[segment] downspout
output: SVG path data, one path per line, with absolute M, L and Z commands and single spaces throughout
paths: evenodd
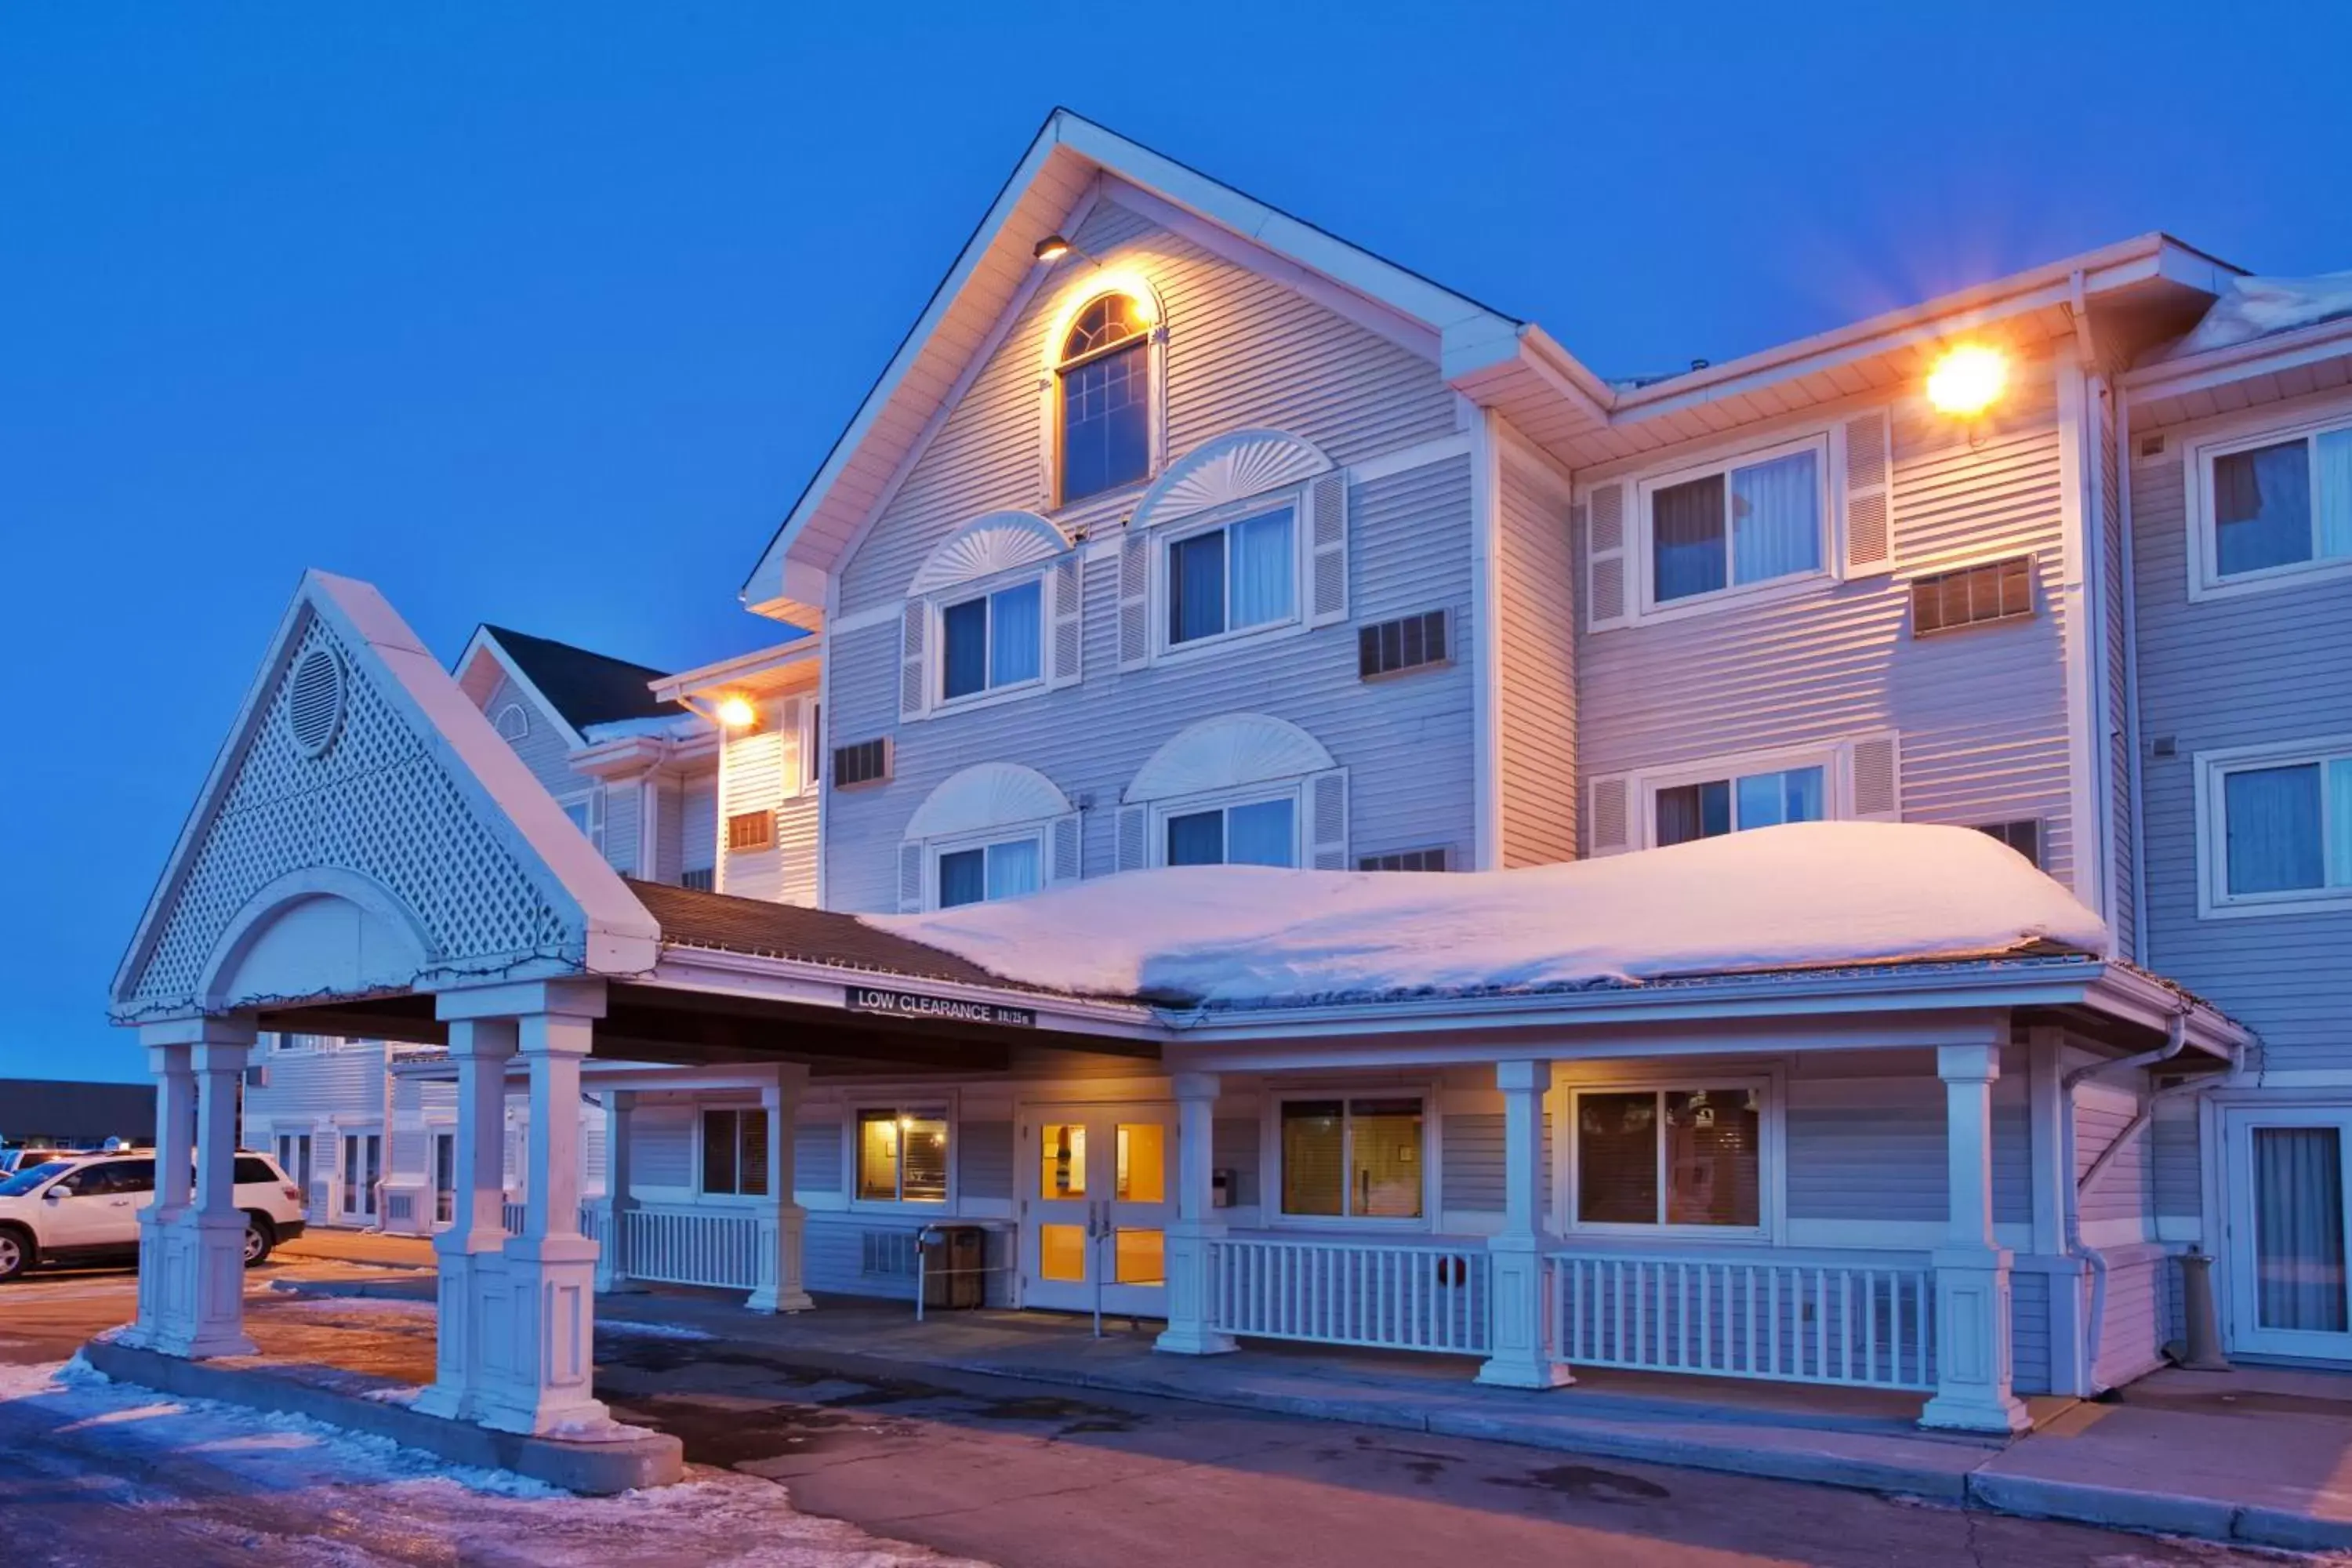
M 2088 1246 L 2083 1238 L 2080 1211 L 2082 1200 L 2123 1149 L 2150 1121 L 2158 1094 L 2151 1094 L 2143 1101 L 2138 1114 L 2118 1133 L 2077 1184 L 2064 1212 L 2068 1254 L 2084 1257 L 2092 1269 L 2093 1293 L 2084 1342 L 2084 1371 L 2086 1380 L 2096 1384 L 2095 1371 L 2103 1331 L 2109 1267 L 2103 1250 Z M 2153 1050 L 2114 1060 L 2092 1063 L 2066 1074 L 2061 1082 L 2063 1169 L 2071 1173 L 2076 1163 L 2076 1123 L 2074 1091 L 2083 1083 L 2100 1075 L 2143 1069 L 2176 1058 L 2185 1047 L 2188 1009 L 2177 1008 L 2168 1020 L 2165 1045 Z

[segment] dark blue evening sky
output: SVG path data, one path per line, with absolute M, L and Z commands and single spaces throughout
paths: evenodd
M 751 647 L 769 635 L 734 599 L 745 573 L 1053 103 L 1060 102 L 1511 313 L 1533 317 L 1603 374 L 1725 357 L 2154 227 L 2269 273 L 2352 268 L 2352 117 L 2343 83 L 2352 11 L 2340 5 L 13 5 L 0 20 L 0 525 L 6 540 L 3 643 L 19 739 L 0 779 L 6 868 L 0 913 L 0 1076 L 136 1077 L 139 1053 L 102 1019 L 110 974 L 300 569 L 311 563 L 373 581 L 445 658 L 485 618 L 672 666 Z

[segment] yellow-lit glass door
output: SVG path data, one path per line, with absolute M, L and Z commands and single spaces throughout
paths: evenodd
M 1170 1105 L 1136 1105 L 1035 1108 L 1024 1120 L 1023 1219 L 1024 1303 L 1036 1307 L 1157 1316 L 1164 1312 L 1165 1230 L 1173 1212 L 1177 1135 Z

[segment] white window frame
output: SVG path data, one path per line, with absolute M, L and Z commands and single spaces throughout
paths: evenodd
M 1039 821 L 1029 825 L 1000 826 L 963 834 L 924 839 L 924 909 L 933 911 L 941 909 L 940 863 L 946 855 L 1024 842 L 1034 843 L 1037 847 L 1038 892 L 1050 885 L 1050 821 Z M 981 903 L 1011 900 L 982 899 Z
M 695 1102 L 692 1107 L 691 1167 L 689 1173 L 689 1189 L 698 1202 L 761 1205 L 774 1203 L 776 1194 L 715 1192 L 704 1186 L 707 1132 L 706 1117 L 713 1111 L 728 1111 L 737 1114 L 737 1152 L 739 1188 L 741 1167 L 741 1116 L 765 1114 L 765 1108 L 756 1100 L 745 1103 Z
M 1150 536 L 1150 645 L 1152 662 L 1174 662 L 1213 656 L 1241 644 L 1299 635 L 1310 629 L 1307 603 L 1314 567 L 1309 521 L 1309 480 L 1209 509 L 1153 529 Z M 1280 510 L 1290 512 L 1293 550 L 1292 603 L 1287 616 L 1240 628 L 1231 627 L 1232 550 L 1228 541 L 1225 580 L 1228 627 L 1224 631 L 1180 642 L 1171 640 L 1169 616 L 1173 583 L 1170 556 L 1181 542 Z
M 1786 1160 L 1785 1102 L 1780 1072 L 1747 1070 L 1719 1073 L 1686 1072 L 1580 1077 L 1556 1086 L 1553 1095 L 1553 1216 L 1560 1235 L 1693 1239 L 1770 1243 L 1785 1233 Z M 1753 1089 L 1759 1095 L 1759 1223 L 1755 1227 L 1681 1224 L 1586 1223 L 1579 1219 L 1580 1127 L 1577 1100 L 1580 1094 L 1668 1093 L 1696 1089 Z M 1658 1144 L 1661 1208 L 1667 1203 L 1666 1142 L 1661 1134 Z
M 1832 489 L 1832 445 L 1828 426 L 1775 443 L 1727 452 L 1693 464 L 1640 475 L 1632 479 L 1631 620 L 1649 622 L 1706 613 L 1730 604 L 1788 596 L 1837 577 L 1840 500 Z M 1727 509 L 1730 471 L 1808 451 L 1815 455 L 1820 564 L 1814 569 L 1743 584 L 1729 582 L 1732 546 L 1727 514 L 1725 539 L 1727 584 L 1724 588 L 1664 601 L 1656 600 L 1653 501 L 1655 492 L 1720 474 L 1725 476 Z
M 928 716 L 963 712 L 1035 696 L 1049 689 L 1051 642 L 1054 632 L 1055 608 L 1051 586 L 1052 563 L 1042 568 L 1032 566 L 989 579 L 975 579 L 928 595 L 925 603 L 928 631 L 927 680 L 930 700 Z M 1037 585 L 1039 605 L 1038 674 L 1030 679 L 1002 686 L 983 686 L 980 690 L 952 700 L 945 696 L 946 650 L 943 616 L 948 608 L 978 600 L 992 601 L 995 595 L 1033 583 Z M 997 626 L 992 602 L 988 610 L 988 638 L 985 662 L 992 667 Z
M 2234 895 L 2228 891 L 2226 795 L 2223 779 L 2231 773 L 2299 764 L 2317 764 L 2321 771 L 2323 867 L 2336 832 L 2352 833 L 2352 823 L 2330 825 L 2326 810 L 2327 763 L 2340 758 L 2352 758 L 2352 733 L 2204 752 L 2193 753 L 2200 920 L 2292 916 L 2352 910 L 2352 886 Z
M 1434 1233 L 1439 1230 L 1442 1169 L 1441 1085 L 1415 1079 L 1405 1083 L 1286 1085 L 1267 1094 L 1262 1123 L 1260 1159 L 1261 1225 L 1266 1228 L 1361 1231 L 1380 1233 Z M 1414 1097 L 1422 1102 L 1422 1214 L 1417 1219 L 1349 1215 L 1292 1215 L 1283 1209 L 1282 1108 L 1286 1102 L 1337 1100 L 1343 1102 L 1343 1169 L 1351 1162 L 1352 1118 L 1344 1111 L 1344 1103 L 1358 1100 L 1398 1099 Z
M 1292 869 L 1308 867 L 1312 846 L 1309 840 L 1307 786 L 1310 775 L 1292 780 L 1247 784 L 1225 790 L 1160 800 L 1150 803 L 1146 864 L 1154 868 L 1167 868 L 1167 825 L 1170 818 L 1225 810 L 1286 799 L 1292 804 Z
M 1065 305 L 1051 314 L 1041 347 L 1038 402 L 1039 491 L 1053 516 L 1109 505 L 1117 498 L 1141 492 L 1167 470 L 1167 311 L 1156 288 L 1141 274 L 1123 269 L 1100 269 L 1073 285 L 1064 296 Z M 1080 362 L 1065 358 L 1062 351 L 1073 324 L 1087 307 L 1110 293 L 1133 297 L 1151 316 L 1151 325 L 1145 334 L 1147 403 L 1147 466 L 1142 478 L 1080 497 L 1067 497 L 1064 481 L 1064 391 L 1066 372 L 1112 351 L 1104 349 Z
M 846 1100 L 842 1136 L 845 1208 L 855 1212 L 936 1215 L 959 1212 L 960 1194 L 959 1155 L 961 1132 L 958 1098 L 951 1089 L 892 1099 L 871 1094 L 852 1096 Z M 859 1140 L 861 1118 L 870 1111 L 887 1111 L 901 1120 L 914 1110 L 937 1106 L 947 1127 L 948 1142 L 945 1158 L 946 1193 L 943 1199 L 877 1199 L 862 1196 Z M 904 1154 L 900 1154 L 898 1186 L 902 1195 L 905 1189 Z
M 1638 837 L 1629 848 L 1648 849 L 1657 847 L 1655 796 L 1660 790 L 1723 780 L 1736 781 L 1742 776 L 1819 766 L 1824 770 L 1823 821 L 1852 819 L 1851 743 L 1834 742 L 1822 745 L 1751 752 L 1634 772 L 1629 778 L 1629 787 L 1637 797 L 1632 807 L 1633 821 L 1638 825 Z
M 596 797 L 601 785 L 591 786 L 556 796 L 557 804 L 570 818 L 574 807 L 580 808 L 583 816 L 572 820 L 601 855 L 604 847 L 603 813 L 597 809 Z
M 2352 404 L 2336 400 L 2301 411 L 2301 416 L 2281 421 L 2275 409 L 2216 424 L 2183 444 L 2182 457 L 2189 557 L 2194 566 L 2189 574 L 2189 596 L 2192 602 L 2352 576 L 2352 556 L 2324 559 L 2316 556 L 2318 488 L 2316 437 L 2329 431 L 2352 428 Z M 2314 559 L 2223 577 L 2219 572 L 2212 465 L 2217 458 L 2303 438 L 2312 471 Z

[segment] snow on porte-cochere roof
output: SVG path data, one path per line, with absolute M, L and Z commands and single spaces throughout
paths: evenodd
M 877 929 L 953 953 L 1008 981 L 1065 994 L 1234 1007 L 1634 984 L 1681 977 L 1871 963 L 1988 959 L 2028 953 L 2104 954 L 2108 934 L 2099 919 L 2013 850 L 1972 827 L 1851 822 L 1791 824 L 1622 856 L 1489 873 L 1321 872 L 1245 867 L 1185 867 L 1066 884 L 1026 898 L 919 915 L 860 917 Z

